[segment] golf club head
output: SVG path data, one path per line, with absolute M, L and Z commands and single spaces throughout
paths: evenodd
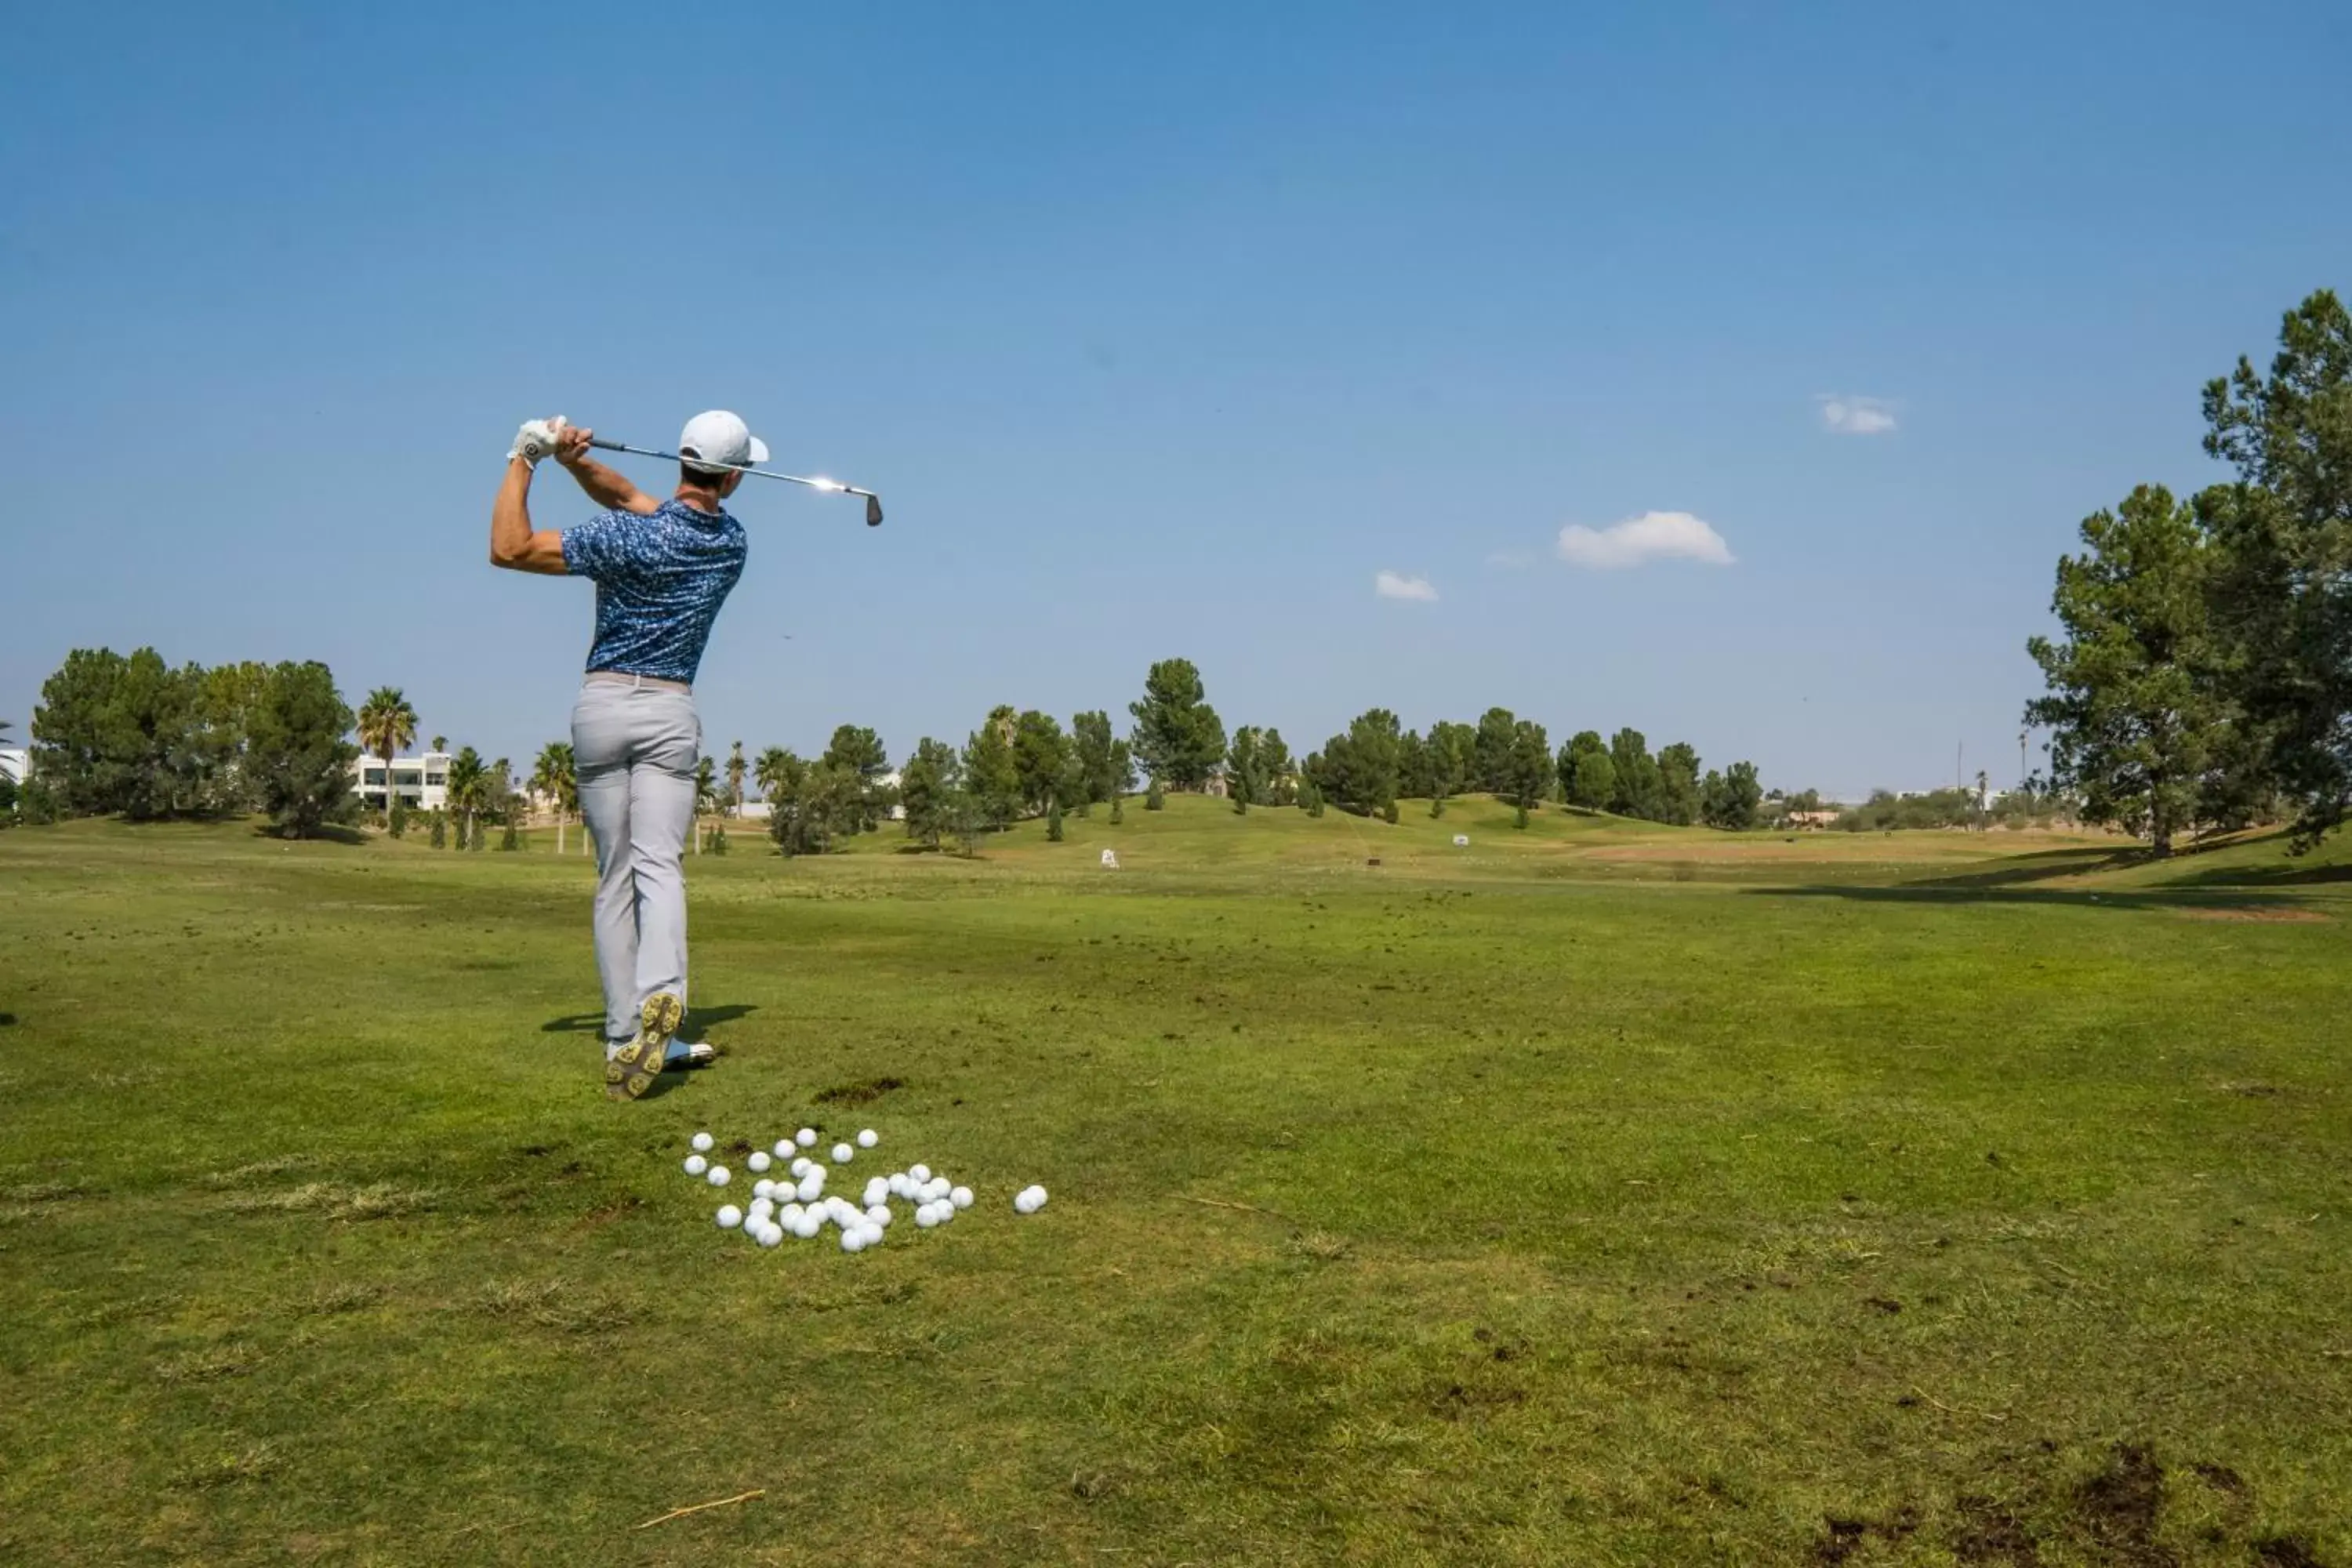
M 883 513 L 878 497 L 870 495 L 866 498 L 866 524 L 870 527 L 877 527 L 883 522 Z

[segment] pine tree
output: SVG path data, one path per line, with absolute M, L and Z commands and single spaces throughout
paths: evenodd
M 2157 856 L 2169 855 L 2176 833 L 2192 820 L 2227 706 L 2218 690 L 2215 647 L 2207 593 L 2214 558 L 2190 509 L 2160 486 L 2141 486 L 2115 511 L 2094 514 L 2080 525 L 2085 553 L 2060 559 L 2053 606 L 2067 639 L 2030 638 L 2027 649 L 2044 672 L 2050 694 L 2027 705 L 2027 722 L 2052 727 L 2053 775 L 2059 788 L 2081 791 L 2086 821 L 2115 824 L 2149 840 Z
M 1064 842 L 1064 811 L 1058 800 L 1055 800 L 1049 806 L 1047 816 L 1047 838 L 1049 842 Z

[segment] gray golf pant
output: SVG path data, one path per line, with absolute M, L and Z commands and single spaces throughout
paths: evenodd
M 666 991 L 686 999 L 688 948 L 682 854 L 693 825 L 700 742 L 699 719 L 690 692 L 592 679 L 583 685 L 572 717 L 575 773 L 582 812 L 594 846 L 599 877 L 593 912 L 594 946 L 605 1008 L 604 1034 L 608 1045 L 635 1037 L 644 1002 Z

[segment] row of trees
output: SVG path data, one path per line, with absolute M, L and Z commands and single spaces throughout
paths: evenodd
M 355 713 L 342 699 L 326 665 L 310 662 L 169 665 L 154 649 L 142 647 L 126 656 L 107 648 L 73 650 L 44 684 L 30 730 L 30 774 L 15 799 L 0 800 L 0 808 L 36 822 L 79 816 L 120 815 L 134 820 L 266 814 L 288 836 L 299 837 L 358 819 L 362 809 L 351 765 L 364 753 L 384 763 L 415 741 L 416 716 L 398 689 L 379 688 Z M 506 759 L 485 760 L 469 745 L 449 758 L 446 779 L 447 811 L 457 847 L 480 847 L 485 826 L 505 826 L 509 842 L 525 808 Z M 395 835 L 405 830 L 408 811 L 393 798 L 383 818 Z M 562 747 L 560 798 L 571 799 L 569 746 Z M 431 749 L 446 752 L 446 739 L 436 736 Z M 555 777 L 549 758 L 541 758 L 549 783 Z
M 2048 689 L 2026 708 L 2027 721 L 2051 727 L 2052 784 L 2080 795 L 2083 816 L 2147 838 L 2158 854 L 2169 854 L 2179 835 L 2293 816 L 2297 849 L 2306 848 L 2352 814 L 2352 316 L 2332 292 L 2321 290 L 2287 314 L 2267 376 L 2246 360 L 2203 388 L 2204 452 L 2231 468 L 2234 477 L 2182 500 L 2161 485 L 2148 484 L 2081 523 L 2084 553 L 2061 558 L 2052 607 L 2064 635 L 2028 642 Z
M 1435 816 L 1454 795 L 1474 791 L 1509 800 L 1523 815 L 1546 800 L 1664 823 L 1746 828 L 1759 825 L 1763 794 L 1753 764 L 1743 762 L 1701 775 L 1699 755 L 1688 743 L 1674 743 L 1653 754 L 1642 731 L 1622 728 L 1605 743 L 1597 731 L 1580 731 L 1554 754 L 1544 726 L 1498 707 L 1488 710 L 1475 724 L 1440 721 L 1426 736 L 1402 729 L 1395 714 L 1385 709 L 1370 710 L 1307 759 L 1303 772 L 1312 795 L 1358 814 L 1392 816 L 1399 797 L 1429 798 Z
M 1000 705 L 958 746 L 925 736 L 893 777 L 886 743 L 871 728 L 843 724 L 814 759 L 775 746 L 751 759 L 737 742 L 724 762 L 724 794 L 715 759 L 703 758 L 698 776 L 698 813 L 741 802 L 751 781 L 770 803 L 769 834 L 785 854 L 822 853 L 899 815 L 910 837 L 933 847 L 1043 816 L 1056 837 L 1063 815 L 1108 804 L 1117 817 L 1143 771 L 1150 775 L 1150 809 L 1170 790 L 1223 789 L 1237 811 L 1286 805 L 1395 816 L 1399 798 L 1430 798 L 1434 816 L 1461 793 L 1492 792 L 1527 811 L 1548 800 L 1670 823 L 1754 826 L 1762 795 L 1749 763 L 1702 775 L 1695 749 L 1675 743 L 1653 755 L 1639 731 L 1580 731 L 1555 754 L 1541 724 L 1491 708 L 1475 724 L 1440 721 L 1423 737 L 1384 709 L 1370 710 L 1301 762 L 1276 729 L 1244 724 L 1228 734 L 1192 663 L 1180 658 L 1152 665 L 1123 739 L 1107 710 L 1079 712 L 1066 729 L 1052 714 Z M 126 658 L 103 650 L 77 650 L 45 687 L 34 731 L 36 772 L 51 814 L 121 813 L 135 817 L 270 810 L 298 832 L 353 816 L 351 732 L 384 770 L 416 739 L 417 715 L 398 688 L 375 689 L 355 714 L 343 705 L 322 665 L 169 668 L 151 648 Z M 447 803 L 459 847 L 478 843 L 483 824 L 516 828 L 526 806 L 506 758 L 486 761 L 467 746 L 447 763 Z M 561 741 L 541 749 L 527 784 L 557 813 L 559 847 L 580 802 L 572 748 Z M 385 826 L 402 833 L 406 809 L 396 797 L 386 803 Z
M 1002 828 L 1024 816 L 1047 816 L 1056 826 L 1064 811 L 1087 812 L 1132 790 L 1136 781 L 1130 742 L 1114 737 L 1107 711 L 1078 713 L 1067 732 L 1052 715 L 1004 706 L 995 709 L 961 748 L 924 736 L 891 782 L 887 748 L 874 731 L 850 724 L 837 728 L 823 755 L 810 761 L 785 748 L 768 748 L 751 769 L 770 805 L 770 836 L 784 854 L 822 853 L 842 837 L 877 829 L 896 812 L 903 816 L 908 835 L 934 848 L 951 837 L 968 844 L 980 833 Z
M 822 853 L 898 814 L 909 837 L 927 847 L 963 844 L 1025 817 L 1045 817 L 1050 837 L 1058 837 L 1063 816 L 1108 804 L 1117 821 L 1142 768 L 1151 777 L 1146 809 L 1158 808 L 1166 791 L 1221 788 L 1237 811 L 1293 805 L 1318 815 L 1326 806 L 1395 819 L 1400 798 L 1428 798 L 1440 816 L 1448 799 L 1471 791 L 1496 794 L 1527 813 L 1547 800 L 1664 822 L 1747 828 L 1763 821 L 1763 795 L 1752 763 L 1703 773 L 1694 747 L 1675 743 L 1653 755 L 1642 732 L 1626 728 L 1604 743 L 1597 731 L 1580 731 L 1555 754 L 1541 725 L 1495 707 L 1475 723 L 1438 722 L 1425 738 L 1383 709 L 1370 710 L 1300 762 L 1276 729 L 1245 724 L 1227 732 L 1191 661 L 1174 658 L 1152 665 L 1141 698 L 1130 705 L 1131 738 L 1117 738 L 1108 711 L 1079 712 L 1066 731 L 1053 715 L 1001 705 L 960 746 L 924 736 L 891 779 L 886 745 L 872 730 L 844 724 L 817 759 L 771 747 L 749 768 L 770 805 L 769 834 L 783 854 Z M 742 747 L 737 743 L 728 763 L 733 798 L 741 801 Z
M 126 656 L 101 648 L 74 650 L 45 684 L 30 729 L 32 766 L 17 809 L 37 822 L 68 816 L 120 814 L 140 821 L 180 816 L 266 813 L 289 836 L 305 837 L 352 815 L 352 714 L 322 663 L 170 666 L 151 647 Z

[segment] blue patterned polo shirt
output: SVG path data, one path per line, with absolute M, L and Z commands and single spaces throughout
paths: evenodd
M 673 498 L 648 516 L 616 508 L 562 532 L 565 570 L 597 584 L 595 633 L 586 668 L 591 672 L 613 671 L 692 683 L 719 608 L 740 575 L 748 553 L 745 531 L 732 515 L 706 513 Z

